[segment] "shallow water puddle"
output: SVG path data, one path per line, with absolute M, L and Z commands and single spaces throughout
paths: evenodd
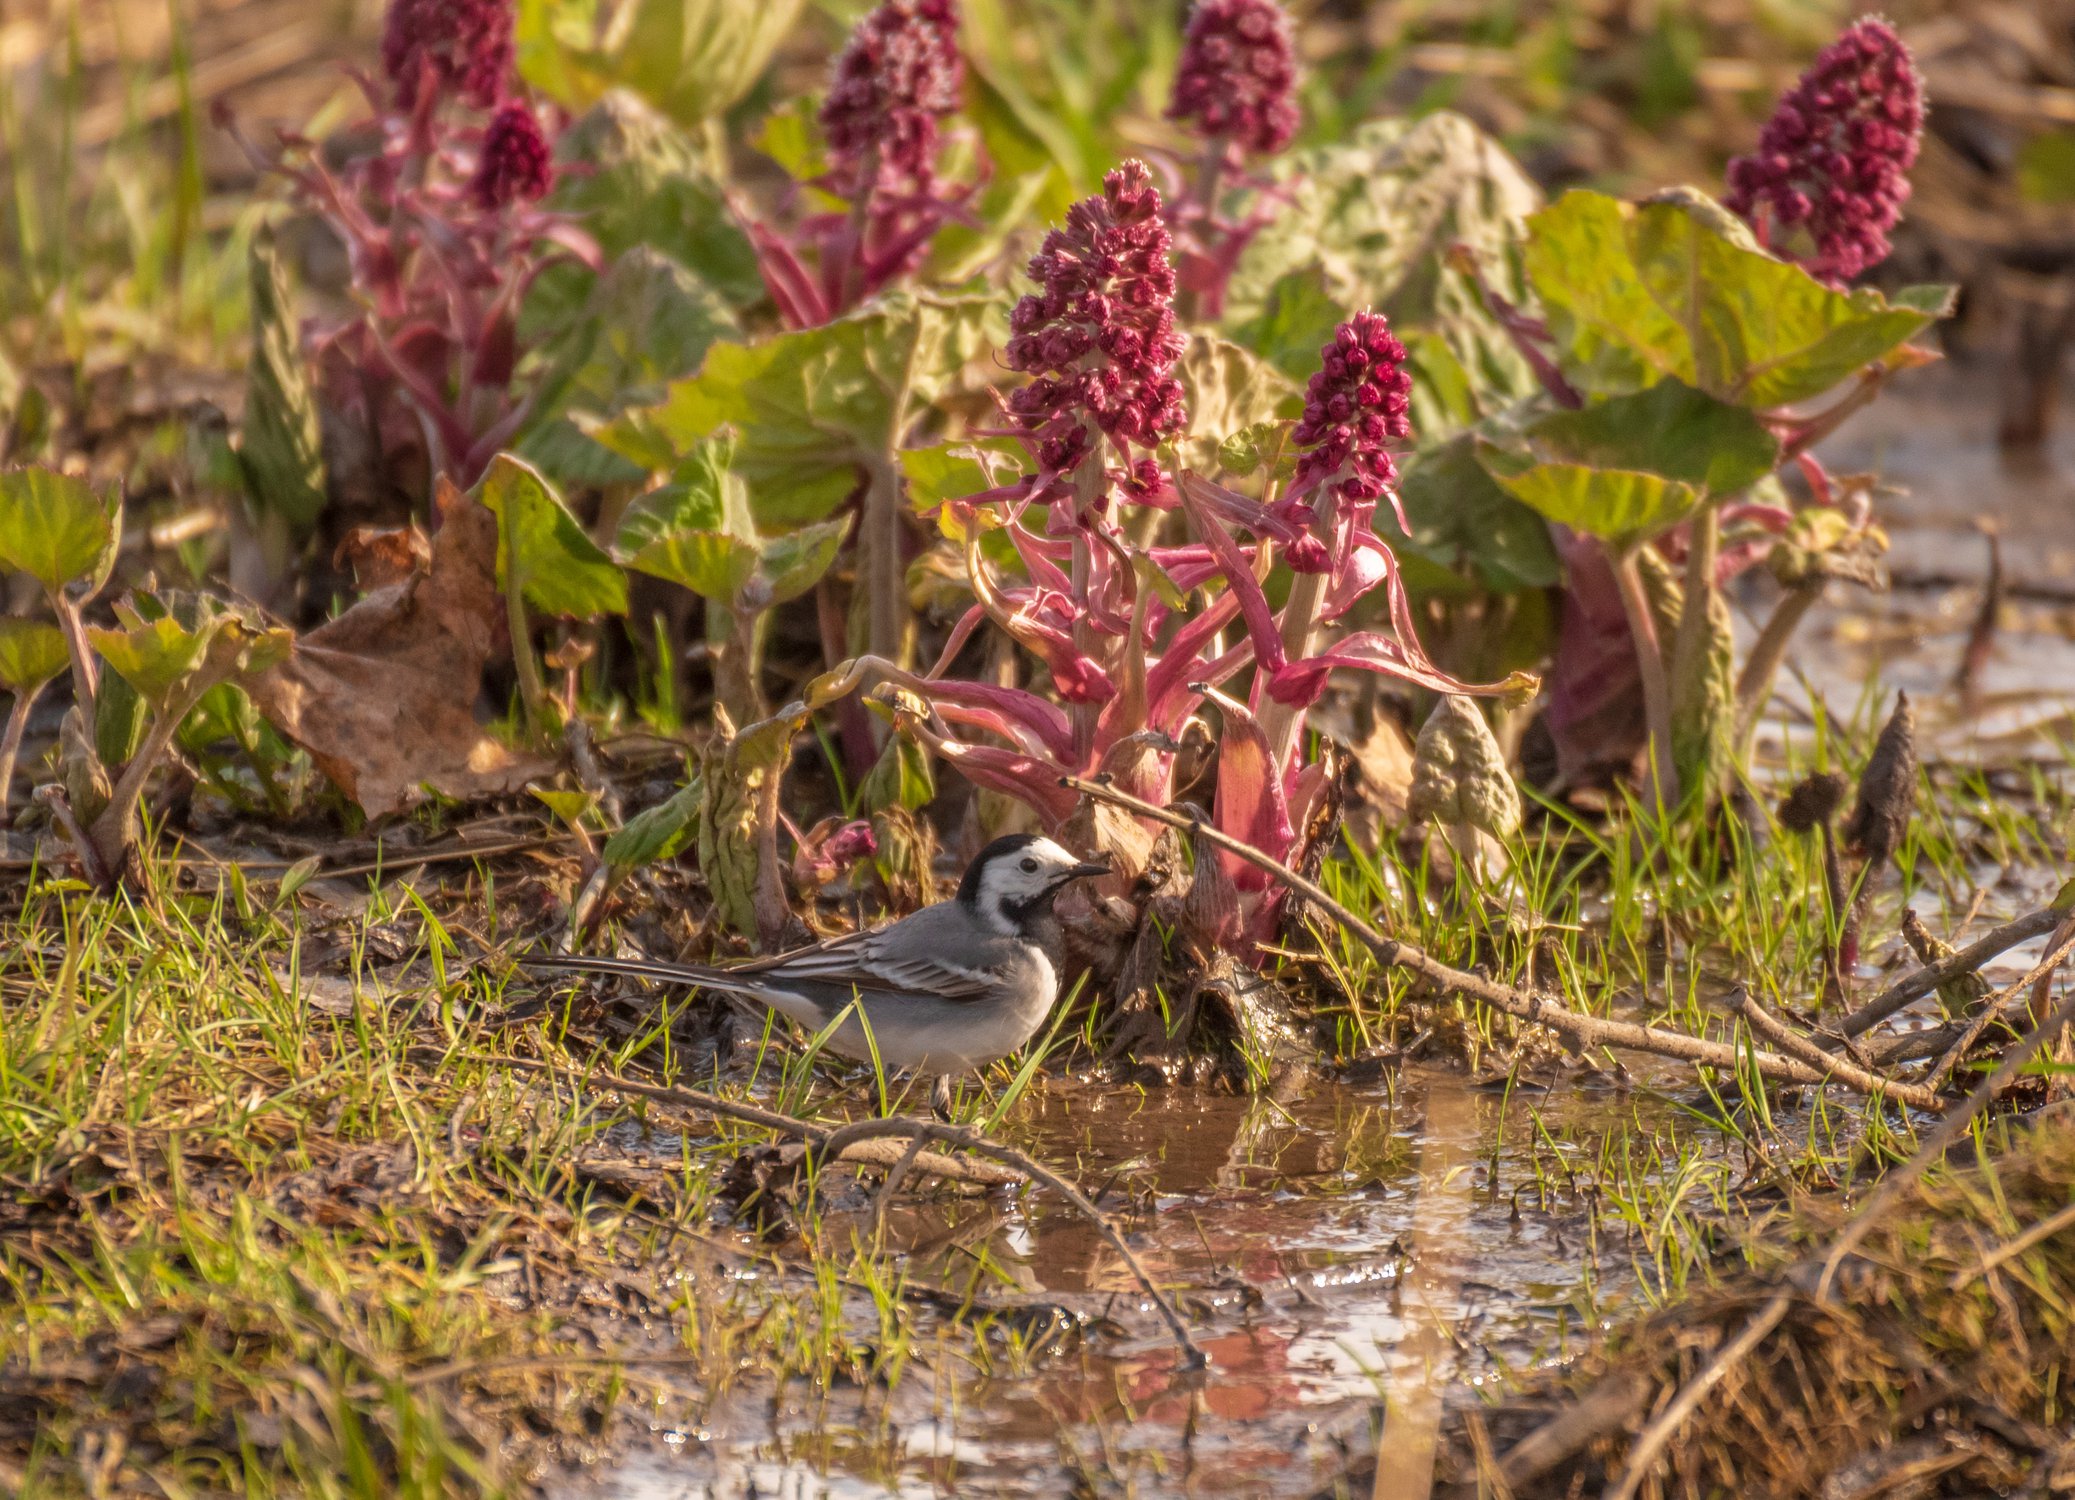
M 1124 1265 L 1092 1227 L 1038 1193 L 1023 1201 L 920 1201 L 889 1214 L 887 1244 L 915 1280 L 964 1290 L 984 1257 L 996 1274 L 979 1285 L 996 1300 L 1049 1297 L 1121 1324 L 1032 1357 L 1027 1375 L 982 1374 L 958 1354 L 959 1336 L 927 1348 L 892 1390 L 760 1393 L 717 1404 L 696 1432 L 668 1431 L 604 1479 L 604 1492 L 630 1500 L 696 1497 L 939 1494 L 1061 1495 L 1080 1472 L 1100 1494 L 1134 1481 L 1150 1493 L 1308 1495 L 1367 1447 L 1378 1394 L 1426 1379 L 1411 1320 L 1429 1317 L 1440 1379 L 1458 1384 L 1562 1353 L 1594 1319 L 1638 1297 L 1641 1244 L 1621 1227 L 1624 1214 L 1662 1219 L 1712 1212 L 1709 1182 L 1744 1177 L 1741 1151 L 1719 1127 L 1699 1125 L 1667 1097 L 1598 1084 L 1546 1092 L 1470 1090 L 1442 1218 L 1422 1226 L 1443 1247 L 1431 1316 L 1400 1285 L 1420 1207 L 1426 1081 L 1417 1073 L 1358 1086 L 1320 1081 L 1294 1101 L 1055 1084 L 1030 1102 L 1006 1134 L 1102 1197 L 1157 1280 L 1185 1291 L 1185 1311 L 1214 1364 L 1198 1381 L 1176 1376 L 1176 1355 Z M 1603 1210 L 1596 1235 L 1588 1208 L 1596 1196 Z
M 1893 543 L 1887 561 L 1899 587 L 1883 596 L 1835 583 L 1805 623 L 1778 690 L 1786 701 L 1804 714 L 1818 697 L 1833 715 L 1850 717 L 1872 676 L 1888 691 L 1906 689 L 1919 704 L 1919 748 L 1928 757 L 1993 765 L 2075 743 L 2075 471 L 2075 407 L 2065 406 L 2053 443 L 2041 453 L 2012 455 L 1999 450 L 1975 373 L 1948 366 L 1912 373 L 1819 450 L 1833 474 L 1875 471 L 1887 487 L 1874 506 Z M 1994 648 L 1980 671 L 1973 702 L 1962 703 L 1951 687 L 1979 609 L 1989 550 L 1976 524 L 1992 518 L 2001 536 L 2006 599 Z M 1760 735 L 1760 748 L 1777 751 L 1776 719 Z M 1745 646 L 1756 626 L 1744 617 L 1738 627 Z

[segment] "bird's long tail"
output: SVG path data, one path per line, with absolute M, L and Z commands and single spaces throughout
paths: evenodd
M 607 974 L 696 987 L 740 991 L 743 987 L 741 980 L 731 978 L 725 971 L 656 961 L 584 955 L 546 954 L 521 954 L 513 960 L 520 968 Z

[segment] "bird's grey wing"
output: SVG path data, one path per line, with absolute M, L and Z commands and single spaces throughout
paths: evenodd
M 809 999 L 825 1014 L 833 1014 L 857 995 L 880 1000 L 922 995 L 954 1003 L 979 1000 L 998 990 L 1023 954 L 1013 939 L 977 932 L 951 902 L 930 907 L 888 927 L 844 935 L 813 946 L 723 969 L 663 962 L 574 955 L 527 955 L 517 959 L 521 966 L 618 975 L 734 993 L 760 999 L 787 992 Z
M 921 996 L 954 1003 L 976 1001 L 997 993 L 1024 955 L 1015 940 L 974 931 L 971 923 L 950 903 L 926 909 L 890 927 L 857 935 L 854 939 L 796 953 L 759 975 L 769 982 L 808 987 L 834 1004 L 846 1003 L 853 993 L 874 997 Z

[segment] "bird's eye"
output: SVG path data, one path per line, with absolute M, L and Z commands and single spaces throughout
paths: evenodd
M 1038 863 L 1034 858 L 1026 857 L 1021 862 L 1021 867 L 1024 872 L 1031 873 L 1035 873 L 1039 868 Z

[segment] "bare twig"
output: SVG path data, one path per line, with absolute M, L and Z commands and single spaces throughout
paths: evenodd
M 1772 1297 L 1735 1337 L 1720 1347 L 1698 1374 L 1679 1391 L 1670 1404 L 1649 1424 L 1632 1449 L 1623 1471 L 1604 1492 L 1604 1500 L 1632 1500 L 1660 1454 L 1702 1400 L 1782 1321 L 1791 1304 L 1791 1294 L 1783 1292 Z
M 1918 1109 L 1937 1112 L 1946 1105 L 1932 1087 L 1908 1084 L 1884 1077 L 1846 1059 L 1827 1053 L 1812 1040 L 1792 1030 L 1789 1026 L 1766 1009 L 1746 991 L 1741 995 L 1740 1010 L 1754 1032 L 1810 1066 L 1828 1071 L 1846 1085 L 1871 1096 L 1885 1094 Z
M 430 1047 L 412 1047 L 409 1054 L 421 1061 L 445 1062 L 458 1059 L 543 1076 L 590 1092 L 609 1091 L 636 1095 L 765 1128 L 824 1151 L 840 1127 L 823 1126 L 788 1115 L 694 1090 L 653 1084 L 601 1071 L 577 1072 L 527 1058 L 467 1053 L 448 1054 Z M 1010 1168 L 961 1161 L 938 1153 L 923 1153 L 912 1163 L 915 1168 L 951 1180 L 991 1186 L 1014 1186 L 1026 1180 L 1024 1175 Z M 890 1166 L 897 1162 L 900 1152 L 874 1148 L 868 1141 L 843 1158 L 856 1164 Z
M 1925 1085 L 1935 1088 L 1940 1087 L 1991 1024 L 2026 991 L 2033 990 L 2030 1000 L 2031 1013 L 2035 1022 L 2043 1018 L 2044 989 L 2052 974 L 2075 949 L 2075 926 L 2064 925 L 2057 931 L 2040 962 L 2023 977 L 1986 1001 L 1968 1025 L 1946 1049 L 1925 1075 Z
M 1746 749 L 1772 697 L 1772 689 L 1787 648 L 1807 614 L 1819 600 L 1829 579 L 1817 574 L 1792 587 L 1775 605 L 1750 653 L 1737 682 L 1736 714 L 1732 742 L 1740 751 Z
M 1116 1227 L 1072 1183 L 1018 1149 L 991 1140 L 971 1130 L 932 1120 L 898 1116 L 857 1121 L 829 1133 L 821 1148 L 833 1154 L 876 1139 L 902 1138 L 925 1141 L 934 1140 L 995 1160 L 1055 1192 L 1104 1236 L 1161 1314 L 1183 1354 L 1187 1370 L 1204 1369 L 1210 1361 L 1192 1337 L 1171 1299 L 1158 1287 Z
M 1746 1053 L 1728 1044 L 1636 1023 L 1617 1021 L 1581 1014 L 1544 995 L 1528 992 L 1440 962 L 1415 945 L 1387 936 L 1319 886 L 1262 851 L 1203 823 L 1200 817 L 1155 805 L 1120 791 L 1105 782 L 1062 776 L 1064 787 L 1194 835 L 1268 873 L 1329 915 L 1387 965 L 1414 972 L 1448 991 L 1463 994 L 1516 1018 L 1554 1030 L 1580 1049 L 1602 1047 L 1647 1053 L 1735 1073 L 1748 1063 L 1769 1080 L 1803 1086 L 1816 1086 L 1832 1079 L 1846 1084 L 1844 1076 L 1765 1049 L 1753 1048 Z
M 1988 565 L 1981 606 L 1972 625 L 1952 681 L 1952 690 L 1966 705 L 1978 704 L 1980 680 L 1992 656 L 1998 622 L 2004 599 L 2004 575 L 1999 533 L 1993 518 L 1979 518 L 1975 523 L 1988 548 Z
M 1843 1019 L 1838 1028 L 1846 1037 L 1857 1037 L 1920 998 L 1962 974 L 1971 973 L 2010 948 L 2052 930 L 2066 913 L 2050 907 L 2031 912 L 1995 929 L 1939 963 L 1922 968 L 1901 979 Z

